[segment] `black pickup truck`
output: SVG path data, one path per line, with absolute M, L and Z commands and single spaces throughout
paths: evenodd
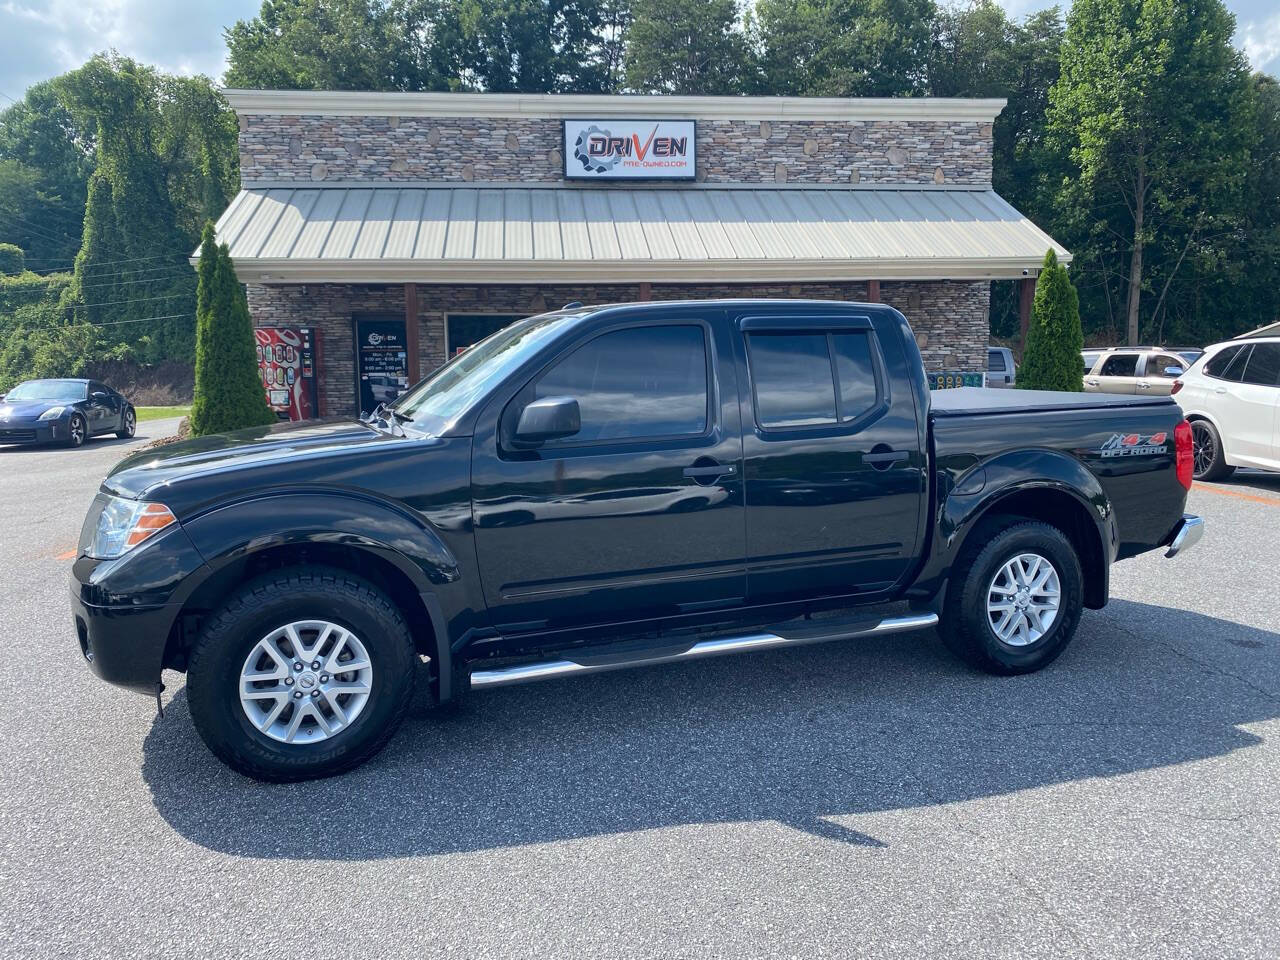
M 736 300 L 568 308 L 516 322 L 449 362 L 397 401 L 361 420 L 283 425 L 182 442 L 128 457 L 106 478 L 84 524 L 72 585 L 74 620 L 83 657 L 101 678 L 159 698 L 163 667 L 186 672 L 191 717 L 208 746 L 232 767 L 261 780 L 291 780 L 333 774 L 366 760 L 389 739 L 405 712 L 418 673 L 441 704 L 478 689 L 551 677 L 936 626 L 948 647 L 977 668 L 1007 675 L 1039 669 L 1056 658 L 1072 638 L 1083 610 L 1107 603 L 1111 563 L 1165 546 L 1170 557 L 1199 539 L 1202 521 L 1183 512 L 1192 471 L 1190 430 L 1172 399 L 963 389 L 930 393 L 914 336 L 903 316 L 888 306 L 829 302 Z

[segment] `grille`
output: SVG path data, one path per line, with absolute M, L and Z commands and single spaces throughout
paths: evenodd
M 0 442 L 33 442 L 36 438 L 36 431 L 33 429 L 0 429 Z

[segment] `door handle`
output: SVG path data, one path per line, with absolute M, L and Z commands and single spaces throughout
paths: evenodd
M 1215 394 L 1224 394 L 1228 391 L 1223 387 L 1215 388 Z
M 1086 383 L 1091 386 L 1098 386 L 1100 382 L 1096 379 L 1086 379 Z
M 1147 382 L 1141 382 L 1137 384 L 1138 389 L 1149 389 L 1151 385 Z
M 692 466 L 684 468 L 683 475 L 690 478 L 696 478 L 717 477 L 727 475 L 732 475 L 736 473 L 736 466 L 732 464 L 713 464 L 700 466 Z
M 910 455 L 908 451 L 902 450 L 897 451 L 888 451 L 863 454 L 863 462 L 874 465 L 885 464 L 889 464 L 907 459 Z

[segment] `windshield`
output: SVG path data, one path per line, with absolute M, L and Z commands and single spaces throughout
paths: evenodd
M 567 326 L 584 315 L 555 313 L 526 318 L 503 328 L 456 357 L 394 403 L 392 407 L 400 416 L 409 418 L 418 429 L 437 435 L 442 432 L 475 402 Z
M 54 400 L 61 401 L 73 401 L 86 399 L 86 384 L 65 380 L 35 380 L 25 382 L 15 387 L 4 396 L 6 401 Z

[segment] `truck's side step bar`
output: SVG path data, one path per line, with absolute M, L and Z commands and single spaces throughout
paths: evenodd
M 565 660 L 535 662 L 471 672 L 470 689 L 486 689 L 561 677 L 688 660 L 741 652 L 803 645 L 928 628 L 938 623 L 938 615 L 930 611 L 876 620 L 812 622 L 791 629 L 707 638 L 673 651 L 669 648 L 659 653 L 638 651 L 634 659 L 614 656 L 582 657 L 581 661 Z

